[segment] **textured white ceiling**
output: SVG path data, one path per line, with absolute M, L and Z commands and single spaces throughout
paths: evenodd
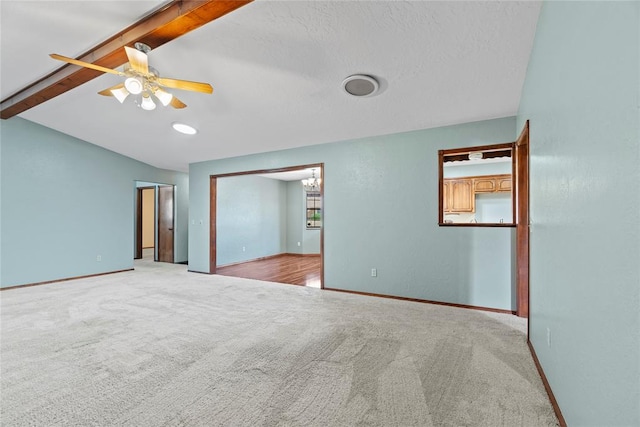
M 267 1 L 257 1 L 149 53 L 150 63 L 166 77 L 209 82 L 214 86 L 214 95 L 172 91 L 189 106 L 183 110 L 159 108 L 147 113 L 128 101 L 123 106 L 114 99 L 100 96 L 95 93 L 119 82 L 118 76 L 104 75 L 20 115 L 25 118 L 158 167 L 186 171 L 189 163 L 248 154 L 508 116 L 516 114 L 541 2 Z M 0 2 L 1 35 L 0 88 L 3 97 L 61 65 L 47 56 L 51 53 L 74 56 L 121 29 L 163 2 L 155 1 L 4 1 Z M 343 78 L 355 73 L 371 74 L 381 82 L 380 94 L 360 99 L 348 96 L 340 89 Z M 196 136 L 179 135 L 170 128 L 173 121 L 183 121 L 200 129 Z

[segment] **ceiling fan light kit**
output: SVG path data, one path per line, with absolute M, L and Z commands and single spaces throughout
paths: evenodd
M 159 88 L 156 88 L 154 92 L 155 97 L 162 103 L 162 105 L 166 107 L 166 106 L 170 104 L 173 97 L 173 95 Z
M 124 85 L 127 91 L 131 94 L 137 95 L 141 93 L 142 93 L 144 86 L 143 81 L 142 83 L 141 78 L 137 77 L 130 77 L 125 80 Z
M 101 95 L 114 97 L 122 104 L 129 95 L 141 95 L 136 97 L 135 102 L 143 109 L 148 111 L 156 109 L 156 104 L 153 99 L 154 96 L 163 106 L 170 106 L 176 109 L 186 108 L 186 105 L 172 94 L 162 89 L 162 87 L 212 94 L 213 90 L 212 86 L 207 83 L 196 82 L 160 77 L 158 71 L 148 65 L 147 53 L 151 50 L 146 44 L 139 42 L 134 44 L 135 49 L 128 46 L 124 47 L 129 63 L 125 65 L 124 70 L 120 71 L 85 62 L 55 54 L 50 54 L 52 58 L 72 64 L 127 78 L 123 82 L 110 88 L 97 92 Z
M 111 89 L 111 92 L 114 97 L 122 104 L 127 97 L 128 97 L 129 93 L 124 87 L 122 87 L 115 89 Z
M 142 97 L 141 108 L 148 111 L 154 110 L 156 107 L 156 105 L 151 98 L 149 94 L 145 92 Z

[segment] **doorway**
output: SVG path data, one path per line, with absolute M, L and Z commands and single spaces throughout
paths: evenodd
M 228 236 L 224 233 L 230 230 L 230 225 L 225 223 L 225 209 L 232 205 L 219 204 L 225 202 L 228 191 L 224 191 L 226 180 L 221 180 L 225 178 L 238 177 L 250 175 L 264 177 L 287 180 L 273 175 L 313 171 L 321 177 L 323 176 L 323 164 L 309 164 L 282 168 L 250 171 L 216 175 L 210 176 L 210 241 L 209 274 L 218 274 L 229 269 L 234 260 L 230 260 L 225 249 Z M 302 220 L 302 215 L 308 215 L 308 209 L 304 210 L 306 201 L 301 198 L 299 208 L 301 225 L 305 224 L 305 230 L 313 230 L 319 234 L 315 254 L 316 259 L 319 259 L 319 279 L 314 280 L 314 286 L 324 287 L 324 221 L 319 219 L 325 215 L 317 207 L 314 215 L 318 215 L 318 220 L 311 223 Z M 260 254 L 248 257 L 249 249 L 247 246 L 247 254 L 239 254 L 245 267 L 252 261 L 261 262 L 260 268 L 266 268 L 263 264 L 267 262 L 275 262 L 280 263 L 274 268 L 281 270 L 281 262 L 286 264 L 289 260 L 281 259 L 272 260 L 271 258 L 295 255 L 296 257 L 307 256 L 304 252 L 298 253 L 294 250 L 285 250 L 280 253 L 271 252 L 266 254 Z M 324 186 L 321 179 L 317 191 L 313 192 L 319 207 L 322 206 L 324 194 Z M 303 238 L 292 244 L 296 249 L 300 249 L 301 241 L 306 244 Z M 239 251 L 244 252 L 245 246 L 235 238 Z M 260 220 L 259 216 L 245 214 L 238 211 L 237 215 L 256 218 Z M 300 193 L 304 191 L 302 185 L 298 179 Z M 299 258 L 301 263 L 312 260 Z M 226 226 L 220 230 L 221 222 Z M 256 224 L 248 223 L 249 228 Z M 247 228 L 246 223 L 241 232 Z M 223 260 L 220 263 L 220 256 Z
M 143 182 L 136 182 L 136 214 L 134 259 L 150 258 L 156 261 L 174 263 L 174 199 L 175 187 L 171 185 Z
M 141 193 L 140 201 L 141 211 L 141 217 L 140 232 L 142 241 L 139 246 L 141 249 L 141 254 L 139 254 L 138 258 L 150 258 L 155 260 L 155 239 L 156 234 L 155 219 L 156 215 L 155 202 L 156 194 L 155 187 L 143 187 L 138 189 L 139 193 Z

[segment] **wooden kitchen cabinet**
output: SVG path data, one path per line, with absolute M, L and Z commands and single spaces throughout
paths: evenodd
M 500 175 L 477 176 L 461 178 L 448 178 L 443 180 L 443 209 L 445 213 L 475 213 L 475 200 L 476 194 L 503 192 L 510 192 L 512 187 L 512 181 L 511 174 L 504 174 Z
M 463 213 L 475 212 L 475 196 L 473 186 L 473 180 L 466 178 L 460 179 L 444 179 L 443 184 L 443 199 L 444 212 L 452 212 Z
M 505 192 L 510 192 L 512 185 L 512 179 L 510 174 L 502 174 L 500 175 L 494 175 L 470 177 L 474 183 L 474 193 L 480 193 Z
M 480 177 L 473 179 L 474 183 L 474 193 L 487 193 L 496 191 L 496 179 L 492 176 L 488 176 L 484 177 Z
M 512 186 L 512 176 L 510 175 L 499 175 L 497 179 L 497 191 L 500 192 L 511 192 Z

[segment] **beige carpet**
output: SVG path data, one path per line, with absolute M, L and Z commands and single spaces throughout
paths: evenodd
M 521 320 L 513 316 L 355 295 L 227 277 L 187 273 L 185 266 L 138 261 L 136 271 L 1 292 L 1 424 L 8 426 L 279 426 L 547 426 L 558 425 L 527 348 Z

